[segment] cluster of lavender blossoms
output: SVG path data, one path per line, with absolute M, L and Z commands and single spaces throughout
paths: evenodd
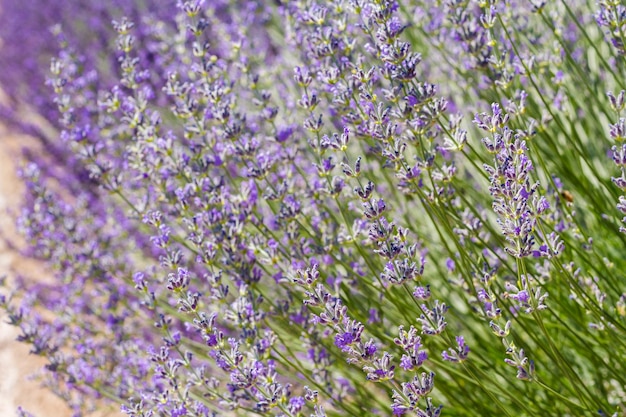
M 17 226 L 27 244 L 19 250 L 50 267 L 53 281 L 16 273 L 4 279 L 0 299 L 5 318 L 21 332 L 18 339 L 48 361 L 38 378 L 67 403 L 74 417 L 111 409 L 131 417 L 302 416 L 626 416 L 626 123 L 624 118 L 626 6 L 619 1 L 423 0 L 254 1 L 250 0 L 70 1 L 55 9 L 35 0 L 26 5 L 0 0 L 0 51 L 3 124 L 39 138 L 41 149 L 27 149 L 20 174 L 26 186 Z

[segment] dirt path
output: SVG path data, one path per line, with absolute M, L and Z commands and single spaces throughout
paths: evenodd
M 17 329 L 7 324 L 6 319 L 0 310 L 0 417 L 16 416 L 17 407 L 21 406 L 37 417 L 70 417 L 72 412 L 63 401 L 29 377 L 40 370 L 47 361 L 29 353 L 29 346 L 15 341 L 18 334 Z M 39 142 L 30 137 L 10 132 L 0 123 L 0 236 L 11 237 L 11 246 L 19 247 L 24 244 L 15 231 L 14 218 L 19 209 L 19 202 L 23 192 L 23 187 L 17 175 L 17 169 L 23 161 L 22 151 L 25 146 L 35 150 L 40 147 Z M 18 273 L 41 280 L 51 279 L 49 273 L 41 263 L 25 258 L 7 244 L 4 239 L 0 238 L 0 276 L 7 275 L 9 283 Z M 124 417 L 117 406 L 109 405 L 100 412 L 93 413 L 88 417 Z
M 41 368 L 45 362 L 43 359 L 29 353 L 29 347 L 15 341 L 19 331 L 5 323 L 7 319 L 0 314 L 0 417 L 15 416 L 17 407 L 21 406 L 39 417 L 69 417 L 71 413 L 62 400 L 40 387 L 38 383 L 27 378 Z M 15 171 L 21 158 L 21 147 L 34 145 L 31 138 L 10 133 L 0 124 L 0 226 L 3 236 L 16 236 L 12 213 L 17 211 L 22 193 L 22 187 Z M 7 275 L 9 280 L 15 276 L 15 271 L 21 271 L 32 277 L 45 276 L 44 268 L 31 260 L 25 259 L 9 247 L 3 238 L 0 242 L 0 275 Z

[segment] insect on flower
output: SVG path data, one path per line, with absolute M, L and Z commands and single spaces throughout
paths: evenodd
M 574 199 L 574 198 L 573 194 L 569 191 L 567 190 L 563 190 L 560 194 L 561 198 L 562 198 L 567 202 L 569 203 L 573 203 Z

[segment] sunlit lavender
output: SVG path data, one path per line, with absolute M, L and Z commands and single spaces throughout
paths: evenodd
M 19 174 L 26 187 L 16 225 L 26 243 L 23 253 L 46 264 L 54 283 L 23 275 L 5 277 L 1 292 L 2 317 L 20 330 L 19 340 L 48 361 L 39 380 L 68 403 L 75 417 L 110 409 L 131 417 L 286 416 L 473 416 L 626 416 L 626 3 L 622 0 L 275 0 L 115 0 L 67 0 L 53 7 L 45 0 L 0 0 L 0 87 L 7 98 L 0 110 L 3 125 L 38 138 L 44 151 L 26 149 Z M 31 416 L 25 403 L 15 415 Z

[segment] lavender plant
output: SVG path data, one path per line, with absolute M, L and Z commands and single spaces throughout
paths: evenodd
M 30 153 L 21 173 L 27 188 L 18 225 L 28 244 L 26 253 L 49 264 L 55 284 L 34 284 L 28 278 L 17 278 L 0 299 L 10 323 L 21 328 L 20 340 L 49 361 L 42 379 L 80 415 L 113 404 L 128 416 L 200 416 L 239 415 L 316 416 L 389 415 L 444 416 L 626 415 L 626 302 L 625 275 L 626 156 L 624 118 L 624 6 L 618 1 L 457 1 L 377 0 L 260 2 L 240 0 L 185 1 L 157 5 L 127 0 L 109 27 L 108 14 L 95 18 L 98 29 L 88 34 L 81 25 L 63 25 L 54 30 L 60 49 L 49 65 L 46 94 L 18 75 L 6 87 L 14 101 L 37 110 L 53 128 L 36 132 L 60 157 Z M 8 6 L 4 16 L 29 22 L 30 16 Z M 21 36 L 37 37 L 40 26 Z

